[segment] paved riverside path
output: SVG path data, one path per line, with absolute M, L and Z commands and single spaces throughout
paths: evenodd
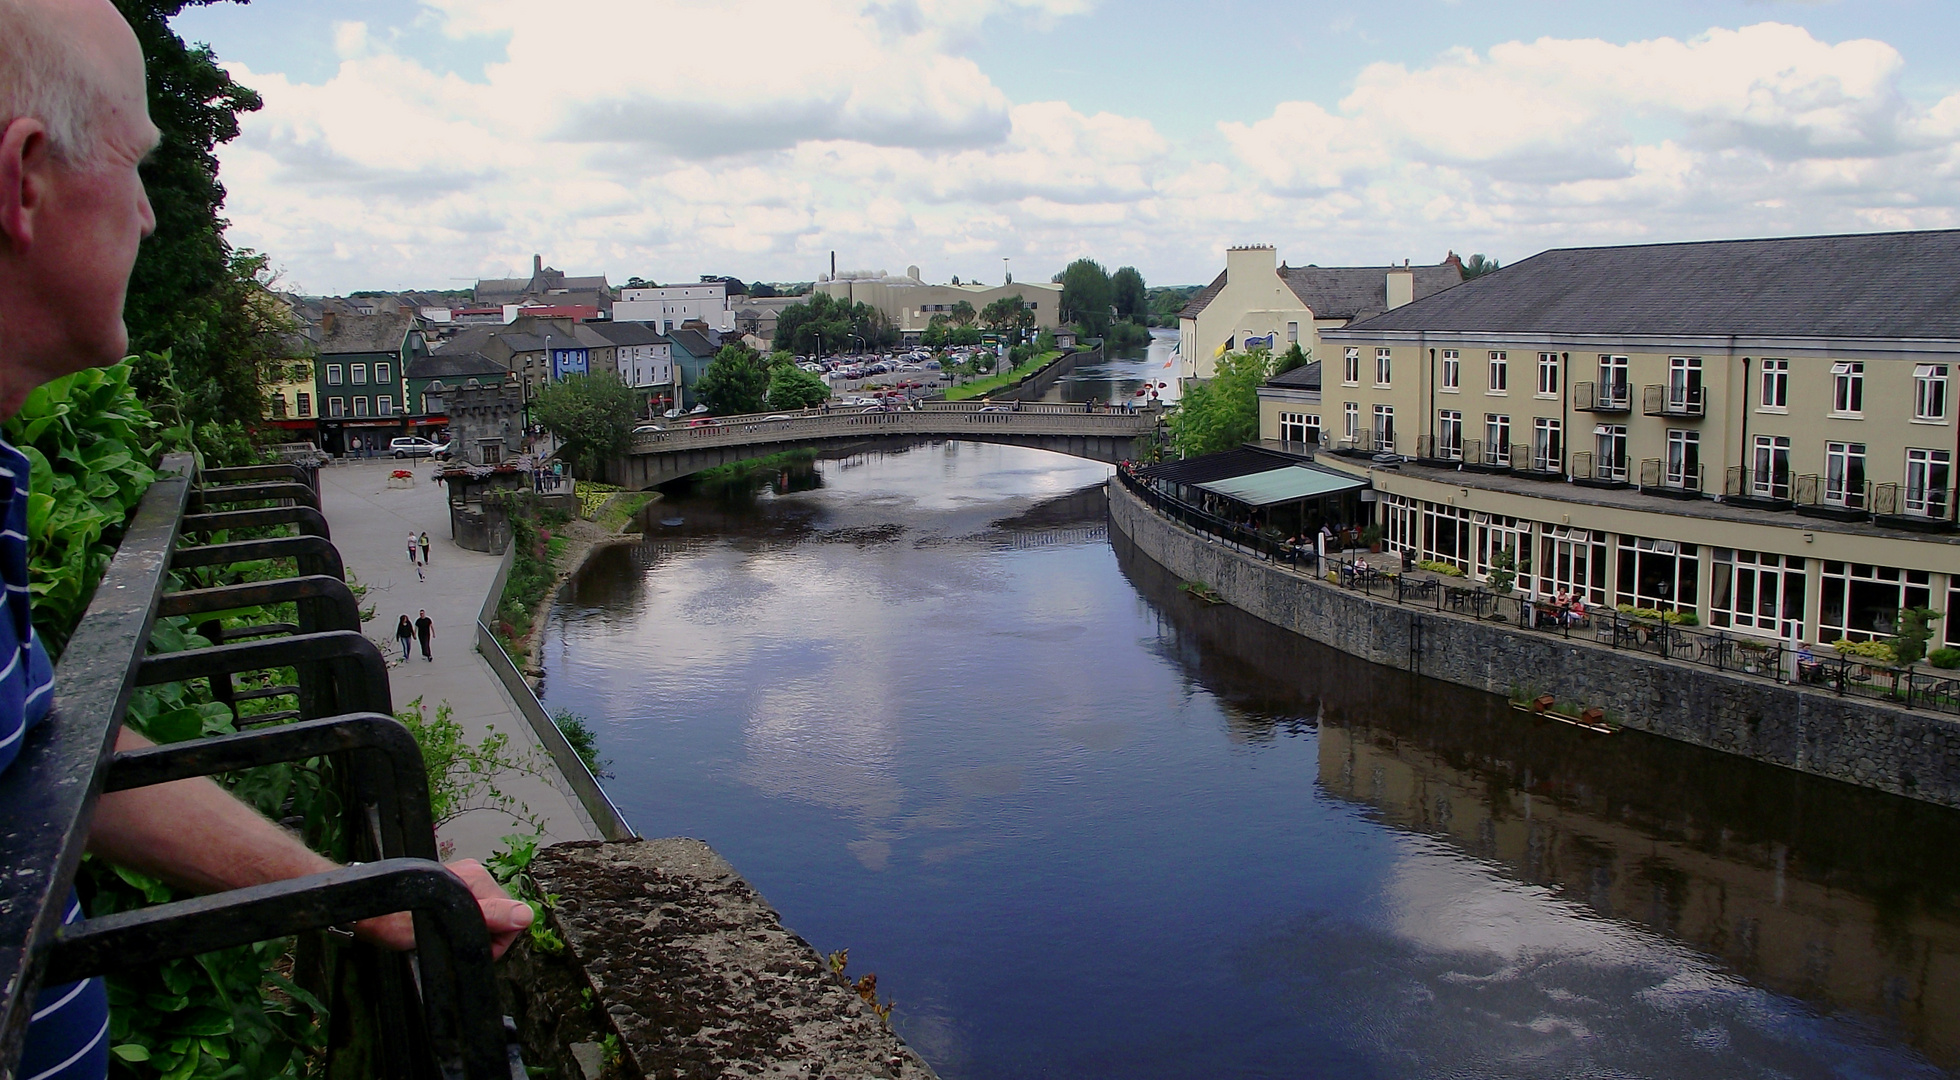
M 362 629 L 389 656 L 393 700 L 398 710 L 420 696 L 432 717 L 437 703 L 449 702 L 468 742 L 477 743 L 491 727 L 510 736 L 511 749 L 531 756 L 552 780 L 519 774 L 500 778 L 498 787 L 527 806 L 544 824 L 547 843 L 600 838 L 598 830 L 556 773 L 547 754 L 486 661 L 475 650 L 475 624 L 502 557 L 461 549 L 452 543 L 442 484 L 431 479 L 429 460 L 349 459 L 321 469 L 321 506 L 351 579 L 367 587 L 361 606 L 374 605 L 377 614 Z M 501 836 L 528 829 L 494 810 L 468 813 L 439 829 L 439 840 L 453 845 L 453 857 L 485 858 L 498 846 Z M 418 643 L 410 660 L 402 664 L 393 632 L 401 613 L 414 620 L 423 608 L 434 621 L 433 661 L 423 661 Z M 411 531 L 430 535 L 431 554 L 425 581 L 419 581 L 407 557 L 406 540 Z M 400 467 L 415 473 L 413 486 L 390 487 L 389 475 Z

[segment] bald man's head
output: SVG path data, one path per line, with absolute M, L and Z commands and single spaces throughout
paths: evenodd
M 142 65 L 140 49 L 125 20 L 107 0 L 0 0 L 0 128 L 16 118 L 31 117 L 45 125 L 52 149 L 69 162 L 91 162 L 101 154 L 104 132 L 119 110 L 127 110 L 133 62 L 139 93 Z

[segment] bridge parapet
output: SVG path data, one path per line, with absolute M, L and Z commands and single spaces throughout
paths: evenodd
M 1140 437 L 1156 428 L 1158 413 L 1086 412 L 1079 406 L 1024 405 L 1019 408 L 942 406 L 916 410 L 782 414 L 782 420 L 748 416 L 718 418 L 714 425 L 636 432 L 629 452 L 634 455 L 657 455 L 697 449 L 809 442 L 860 437 L 910 436 L 952 438 L 965 436 L 993 439 L 1011 435 L 1039 436 Z

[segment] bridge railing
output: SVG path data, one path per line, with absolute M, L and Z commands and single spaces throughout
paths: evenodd
M 1035 435 L 1135 436 L 1152 430 L 1161 414 L 1150 410 L 1127 412 L 1119 410 L 1087 411 L 1080 405 L 978 405 L 963 403 L 933 403 L 919 409 L 880 410 L 836 409 L 830 411 L 715 417 L 707 424 L 635 431 L 630 452 L 639 454 L 664 453 L 687 449 L 882 434 L 956 437 L 963 431 L 984 431 L 994 434 L 1011 431 Z

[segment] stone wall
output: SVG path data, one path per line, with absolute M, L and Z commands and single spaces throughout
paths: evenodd
M 1107 487 L 1112 525 L 1173 575 L 1212 586 L 1227 602 L 1264 621 L 1371 661 L 1501 695 L 1523 688 L 1607 709 L 1611 718 L 1627 727 L 1780 766 L 1948 806 L 1960 806 L 1960 725 L 1955 720 L 1607 647 L 1397 604 L 1307 579 L 1163 519 L 1113 478 Z
M 546 950 L 524 934 L 499 969 L 503 998 L 523 1037 L 527 1064 L 568 1080 L 637 1077 L 804 1077 L 933 1080 L 934 1074 L 816 949 L 783 927 L 773 909 L 718 855 L 697 839 L 561 843 L 539 853 L 528 870 L 541 893 L 555 898 L 546 918 L 560 945 Z

